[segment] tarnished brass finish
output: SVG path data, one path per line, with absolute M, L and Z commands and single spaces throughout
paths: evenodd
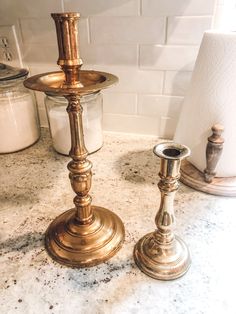
M 224 128 L 222 125 L 216 124 L 212 126 L 212 130 L 213 134 L 209 137 L 208 136 L 208 141 L 206 149 L 206 168 L 204 171 L 204 176 L 205 180 L 207 183 L 211 183 L 216 175 L 215 169 L 222 153 L 224 140 L 221 136 L 222 132 L 223 132 Z
M 178 181 L 180 176 L 180 168 L 181 160 L 190 155 L 190 150 L 185 146 L 170 142 L 166 142 L 156 145 L 154 148 L 154 154 L 158 156 L 161 160 L 159 176 L 160 176 L 160 180 L 158 184 L 161 194 L 161 201 L 159 210 L 156 216 L 155 221 L 157 228 L 154 232 L 149 233 L 139 240 L 134 249 L 134 258 L 137 265 L 145 274 L 156 279 L 165 280 L 170 280 L 178 278 L 186 273 L 191 263 L 188 249 L 185 243 L 178 237 L 173 234 L 173 225 L 175 222 L 173 203 L 176 191 L 178 190 L 179 185 Z
M 25 86 L 31 89 L 46 92 L 52 92 L 58 95 L 63 95 L 68 101 L 67 111 L 69 116 L 71 135 L 71 149 L 69 154 L 72 159 L 68 164 L 69 176 L 72 188 L 76 195 L 74 199 L 75 208 L 70 209 L 59 216 L 51 223 L 46 232 L 45 241 L 46 248 L 51 257 L 60 263 L 68 266 L 79 267 L 87 267 L 96 265 L 109 259 L 118 251 L 124 240 L 124 227 L 120 218 L 109 210 L 98 206 L 91 206 L 92 197 L 88 194 L 91 187 L 92 171 L 92 164 L 87 158 L 88 153 L 84 143 L 84 139 L 82 119 L 82 113 L 83 109 L 80 103 L 80 99 L 81 95 L 92 93 L 108 87 L 119 79 L 113 75 L 108 73 L 93 71 L 81 71 L 82 60 L 80 59 L 77 35 L 77 21 L 79 17 L 79 13 L 63 13 L 59 14 L 52 14 L 56 25 L 59 53 L 58 63 L 64 72 L 52 72 L 38 75 L 31 77 L 24 82 Z

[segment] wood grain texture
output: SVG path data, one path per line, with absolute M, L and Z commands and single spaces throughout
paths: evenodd
M 236 177 L 215 177 L 211 183 L 209 183 L 205 182 L 204 178 L 204 174 L 201 172 L 189 162 L 185 159 L 182 163 L 181 168 L 181 176 L 180 181 L 188 186 L 189 186 L 195 189 L 209 194 L 225 196 L 236 196 Z

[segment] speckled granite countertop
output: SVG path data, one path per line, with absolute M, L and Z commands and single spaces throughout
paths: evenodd
M 153 137 L 106 133 L 104 148 L 89 157 L 93 164 L 93 183 L 91 193 L 94 203 L 111 209 L 121 217 L 126 226 L 126 240 L 121 251 L 107 263 L 88 269 L 72 269 L 64 267 L 52 261 L 45 251 L 43 244 L 43 234 L 48 225 L 57 215 L 73 206 L 72 201 L 73 195 L 68 178 L 66 166 L 69 158 L 60 155 L 53 151 L 48 132 L 43 130 L 41 140 L 33 146 L 18 153 L 0 156 L 0 183 L 1 187 L 0 220 L 0 314 L 11 313 L 84 313 L 88 314 L 107 313 L 121 314 L 126 313 L 185 314 L 210 313 L 215 314 L 236 313 L 235 295 L 236 267 L 235 241 L 236 237 L 236 199 L 212 196 L 195 191 L 182 185 L 176 196 L 175 204 L 177 221 L 176 232 L 188 243 L 192 258 L 192 265 L 188 273 L 183 277 L 174 281 L 166 282 L 157 281 L 141 273 L 134 263 L 132 256 L 133 247 L 137 240 L 146 233 L 154 229 L 154 218 L 159 204 L 160 196 L 157 186 L 159 161 L 153 156 L 152 149 L 157 142 Z

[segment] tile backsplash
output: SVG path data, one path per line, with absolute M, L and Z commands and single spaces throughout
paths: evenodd
M 119 84 L 104 92 L 104 130 L 156 135 L 169 138 L 173 136 L 180 111 L 183 98 L 186 92 L 191 78 L 191 74 L 198 51 L 202 36 L 205 30 L 212 28 L 216 5 L 214 0 L 86 0 L 42 0 L 38 1 L 26 0 L 0 0 L 0 25 L 15 25 L 20 46 L 24 66 L 28 66 L 32 75 L 57 69 L 56 61 L 58 56 L 54 23 L 50 16 L 50 12 L 76 11 L 81 13 L 79 28 L 81 55 L 84 63 L 83 68 L 107 71 L 117 75 L 120 80 Z M 47 122 L 42 94 L 37 93 L 38 106 L 42 126 L 47 126 Z

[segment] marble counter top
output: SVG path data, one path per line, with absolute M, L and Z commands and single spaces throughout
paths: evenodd
M 132 256 L 133 246 L 139 238 L 155 228 L 154 219 L 160 200 L 160 195 L 157 187 L 159 162 L 152 152 L 152 148 L 158 142 L 152 137 L 121 134 L 105 133 L 104 147 L 99 151 L 89 157 L 93 165 L 93 183 L 91 193 L 94 204 L 109 208 L 119 215 L 124 222 L 126 230 L 126 240 L 118 254 L 106 263 L 89 269 L 72 269 L 59 265 L 50 258 L 45 251 L 43 243 L 44 232 L 51 221 L 62 212 L 72 207 L 73 193 L 70 186 L 66 165 L 69 158 L 58 154 L 52 149 L 48 131 L 43 130 L 41 139 L 37 144 L 21 152 L 0 156 L 0 183 L 1 187 L 0 220 L 0 314 L 21 313 L 27 314 L 40 313 L 123 314 L 128 313 L 183 314 L 194 314 L 201 313 L 217 314 L 236 313 L 236 301 L 234 287 L 236 280 L 236 255 L 235 250 L 236 228 L 236 199 L 213 196 L 201 193 L 182 185 L 176 196 L 175 206 L 177 223 L 176 231 L 188 244 L 192 258 L 192 265 L 188 273 L 182 278 L 167 282 L 157 281 L 144 275 L 135 265 Z

